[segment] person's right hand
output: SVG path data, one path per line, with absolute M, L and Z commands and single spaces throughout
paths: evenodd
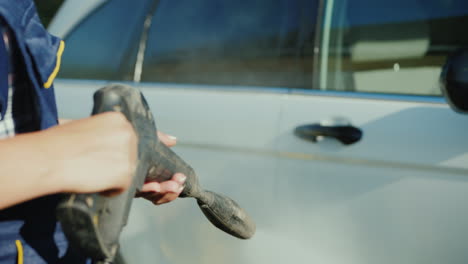
M 129 186 L 136 167 L 137 151 L 137 137 L 131 125 L 122 113 L 115 112 L 109 112 L 82 119 L 68 122 L 41 132 L 44 142 L 44 146 L 51 155 L 52 165 L 49 174 L 52 184 L 56 184 L 60 192 L 69 192 L 90 193 L 94 192 L 119 193 Z
M 109 112 L 78 120 L 44 130 L 35 132 L 21 134 L 0 141 L 0 209 L 6 208 L 22 202 L 46 195 L 64 192 L 93 193 L 97 192 L 114 193 L 119 193 L 129 186 L 135 170 L 137 155 L 137 138 L 132 126 L 121 113 Z

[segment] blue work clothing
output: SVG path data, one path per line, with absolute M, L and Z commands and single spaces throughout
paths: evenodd
M 0 17 L 3 27 L 8 28 L 8 33 L 12 35 L 14 51 L 7 49 L 5 42 L 0 40 L 0 118 L 4 118 L 8 107 L 13 104 L 12 116 L 13 122 L 18 122 L 17 112 L 29 116 L 28 125 L 14 126 L 15 133 L 19 133 L 45 129 L 57 124 L 57 112 L 54 91 L 52 84 L 59 67 L 61 53 L 64 47 L 63 42 L 58 38 L 49 34 L 42 25 L 37 14 L 35 6 L 32 0 L 0 0 Z M 60 263 L 83 264 L 91 263 L 68 247 L 68 243 L 55 216 L 55 209 L 61 195 L 51 195 L 20 204 L 0 211 L 0 264 L 15 264 L 20 261 L 27 264 Z M 13 100 L 9 103 L 8 96 L 12 89 L 14 85 Z M 11 82 L 7 76 L 15 74 L 15 81 Z M 25 160 L 25 166 L 29 162 Z
M 46 31 L 41 23 L 32 0 L 0 0 L 0 15 L 12 30 L 15 36 L 18 48 L 22 57 L 23 66 L 26 73 L 30 80 L 36 101 L 36 107 L 37 113 L 31 113 L 39 116 L 39 129 L 45 129 L 57 124 L 57 111 L 54 92 L 51 80 L 57 67 L 58 58 L 57 54 L 63 42 L 58 38 L 53 36 Z M 0 84 L 0 100 L 2 107 L 1 111 L 4 113 L 6 106 L 6 93 L 3 88 L 8 85 L 6 80 L 2 80 Z

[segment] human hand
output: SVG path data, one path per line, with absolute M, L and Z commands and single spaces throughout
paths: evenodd
M 9 139 L 5 139 L 1 141 L 0 155 L 3 175 L 0 179 L 0 209 L 28 200 L 53 193 L 102 193 L 108 195 L 120 193 L 129 187 L 137 164 L 137 137 L 133 128 L 123 114 L 114 112 L 109 112 L 69 122 L 42 131 L 21 134 Z M 181 192 L 185 177 L 177 173 L 171 180 L 161 183 L 148 183 L 143 186 L 142 196 L 157 204 L 161 204 L 174 200 Z M 173 146 L 176 142 L 175 138 L 159 133 L 159 139 L 168 146 Z M 23 181 L 17 181 L 17 175 L 24 177 Z
M 61 120 L 61 125 L 49 131 L 61 130 L 62 135 L 75 135 L 80 138 L 74 139 L 67 138 L 67 143 L 77 146 L 77 142 L 84 142 L 79 146 L 87 148 L 85 152 L 77 152 L 82 155 L 71 157 L 66 154 L 67 159 L 63 162 L 69 165 L 59 172 L 65 179 L 70 178 L 74 179 L 72 189 L 66 191 L 79 192 L 100 192 L 107 195 L 117 194 L 128 188 L 131 178 L 136 167 L 136 149 L 137 139 L 130 123 L 120 114 L 106 113 L 90 117 L 82 120 L 68 121 Z M 136 197 L 143 197 L 157 205 L 169 202 L 177 198 L 183 189 L 186 177 L 181 174 L 175 174 L 171 180 L 160 183 L 156 182 L 146 182 Z M 159 140 L 170 148 L 176 144 L 176 138 L 158 131 Z M 87 167 L 93 171 L 85 171 Z M 95 178 L 87 179 L 88 175 Z M 74 168 L 70 172 L 67 168 Z
M 179 196 L 183 189 L 186 176 L 180 173 L 173 174 L 172 180 L 161 182 L 162 183 L 154 182 L 148 182 L 143 185 L 141 192 L 137 194 L 137 197 L 142 197 L 150 201 L 156 205 L 167 203 L 174 200 Z M 170 147 L 174 146 L 176 143 L 176 138 L 168 135 L 164 133 L 158 131 L 158 136 L 159 140 L 167 146 Z
M 0 209 L 42 196 L 58 193 L 94 193 L 98 192 L 113 193 L 118 193 L 128 188 L 135 171 L 137 156 L 137 137 L 133 128 L 123 114 L 114 112 L 109 112 L 70 122 L 41 131 L 20 134 L 0 141 L 0 166 L 2 170 L 0 177 Z
M 133 128 L 123 114 L 115 112 L 108 112 L 82 119 L 71 121 L 44 131 L 37 135 L 41 137 L 39 141 L 52 155 L 47 159 L 53 163 L 47 172 L 51 181 L 47 184 L 56 185 L 60 192 L 92 193 L 99 192 L 110 195 L 119 193 L 129 187 L 136 167 L 137 153 L 137 137 Z

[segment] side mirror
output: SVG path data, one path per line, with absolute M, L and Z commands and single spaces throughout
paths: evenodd
M 468 49 L 461 49 L 456 52 L 452 55 L 448 57 L 446 62 L 442 70 L 440 78 L 440 87 L 448 103 L 454 111 L 461 113 L 468 114 Z

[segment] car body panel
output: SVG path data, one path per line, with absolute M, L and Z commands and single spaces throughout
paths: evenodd
M 467 142 L 462 140 L 468 126 L 467 117 L 455 113 L 445 104 L 432 103 L 322 97 L 298 95 L 290 97 L 283 111 L 278 150 L 289 155 L 281 159 L 277 174 L 282 193 L 288 199 L 281 199 L 279 205 L 283 212 L 277 219 L 278 228 L 301 245 L 293 255 L 295 260 L 305 260 L 309 263 L 462 263 L 468 258 L 464 245 L 468 232 L 461 223 L 468 220 L 466 206 L 463 201 L 468 198 Z M 337 115 L 364 131 L 360 141 L 351 145 L 345 145 L 332 138 L 326 138 L 316 143 L 297 138 L 293 132 L 295 127 L 302 124 L 318 123 Z
M 463 137 L 468 128 L 468 117 L 452 112 L 440 95 L 437 81 L 440 67 L 433 66 L 416 69 L 395 63 L 389 68 L 360 72 L 353 75 L 357 90 L 351 92 L 336 86 L 334 91 L 326 90 L 334 81 L 348 84 L 350 79 L 331 78 L 336 52 L 331 46 L 334 42 L 333 20 L 345 3 L 338 1 L 321 1 L 318 20 L 326 30 L 317 32 L 320 37 L 314 50 L 315 66 L 313 80 L 317 90 L 288 87 L 268 87 L 162 83 L 131 81 L 125 83 L 141 88 L 155 116 L 158 128 L 179 138 L 175 149 L 197 172 L 203 185 L 208 189 L 224 193 L 234 198 L 252 215 L 257 224 L 257 233 L 251 240 L 243 241 L 229 236 L 212 226 L 204 217 L 192 200 L 180 199 L 168 205 L 158 207 L 139 199 L 135 201 L 128 224 L 122 236 L 122 252 L 129 263 L 289 263 L 465 263 L 468 258 L 467 247 L 468 230 L 464 227 L 468 219 L 468 209 L 465 202 L 468 198 L 468 141 Z M 55 83 L 59 110 L 61 118 L 83 118 L 91 113 L 93 92 L 110 81 L 59 79 Z M 317 143 L 300 139 L 293 133 L 297 126 L 311 124 L 338 125 L 348 123 L 362 130 L 363 137 L 355 144 L 345 145 L 333 138 L 320 138 Z M 380 51 L 394 47 L 406 61 L 427 53 L 430 46 L 426 31 L 420 38 L 374 43 L 364 41 L 353 47 L 354 51 L 349 57 L 358 61 L 371 58 L 361 51 L 371 48 Z M 360 26 L 380 17 L 375 15 L 354 17 Z M 426 89 L 419 95 L 400 95 L 412 86 Z M 59 32 L 63 37 L 76 26 L 69 21 Z M 405 22 L 413 14 L 409 11 L 395 17 Z M 374 86 L 382 89 L 382 93 L 368 93 Z M 387 52 L 384 59 L 393 58 L 395 53 Z M 63 8 L 62 15 L 73 10 Z M 397 1 L 400 6 L 407 2 Z M 437 16 L 436 8 L 431 13 Z M 395 19 L 391 16 L 380 19 Z

